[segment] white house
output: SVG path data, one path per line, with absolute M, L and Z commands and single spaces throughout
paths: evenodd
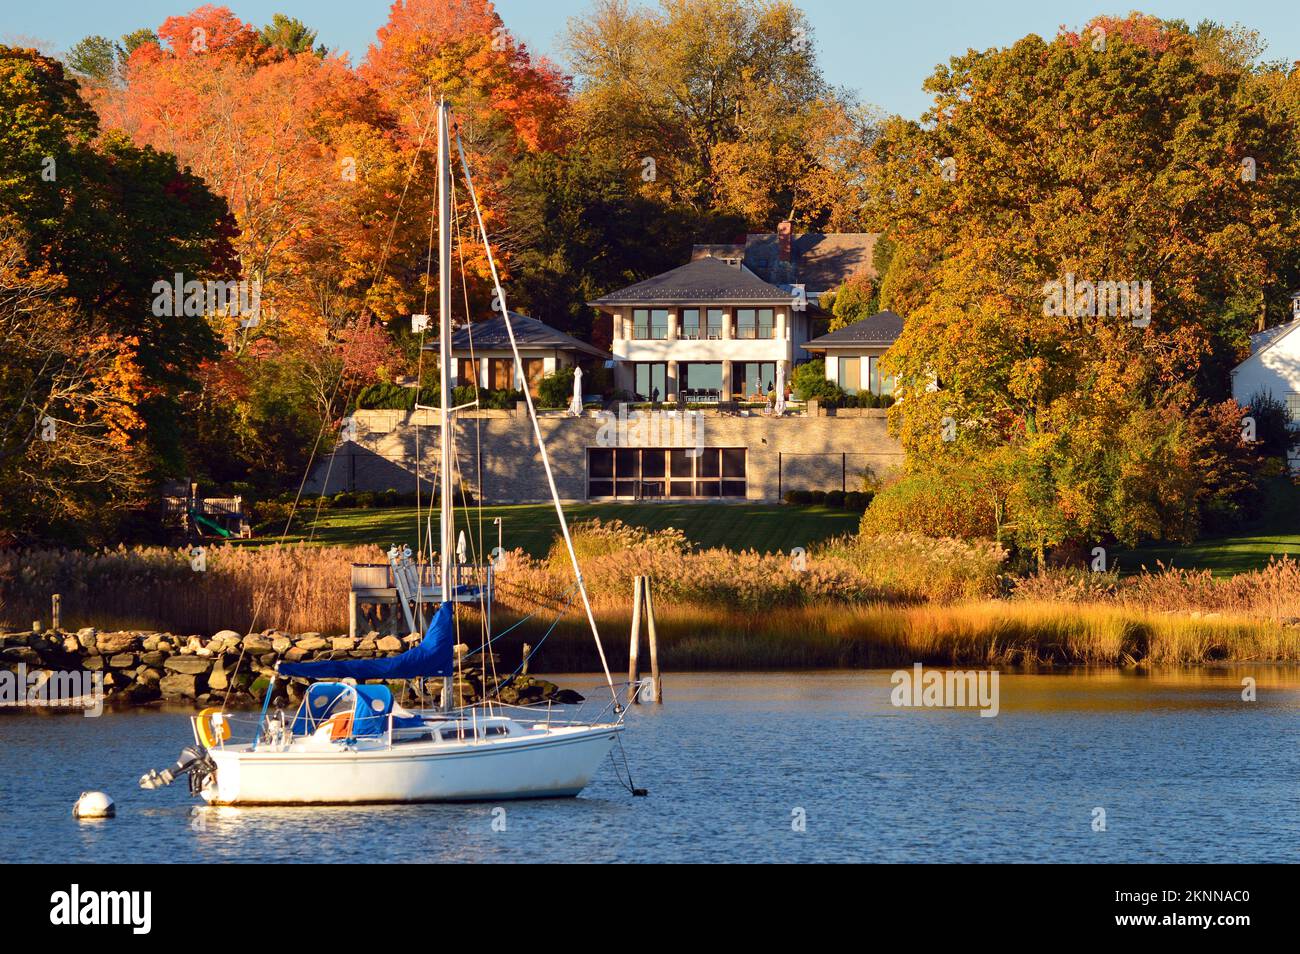
M 794 366 L 811 359 L 804 345 L 824 329 L 828 315 L 819 308 L 819 295 L 861 272 L 870 275 L 874 233 L 794 234 L 789 222 L 781 222 L 777 232 L 750 234 L 743 243 L 694 246 L 690 263 L 600 297 L 589 304 L 611 318 L 616 387 L 646 401 L 683 400 L 687 403 L 763 399 L 775 385 L 778 366 L 789 379 Z
M 880 362 L 888 348 L 898 339 L 903 329 L 903 318 L 892 311 L 884 311 L 862 319 L 805 343 L 804 348 L 811 353 L 824 355 L 826 378 L 840 386 L 846 392 L 853 395 L 865 390 L 878 395 L 893 394 L 894 381 L 881 372 Z
M 525 382 L 535 397 L 538 383 L 544 375 L 582 363 L 602 363 L 612 359 L 609 353 L 527 316 L 511 311 L 511 325 L 523 364 L 522 369 L 516 367 L 504 319 L 500 315 L 455 328 L 452 334 L 453 386 L 467 385 L 475 381 L 479 387 L 494 390 L 523 389 Z M 427 351 L 439 352 L 437 340 L 424 346 Z
M 1292 423 L 1300 425 L 1300 293 L 1293 298 L 1293 321 L 1251 335 L 1251 355 L 1232 371 L 1233 396 L 1239 403 L 1246 406 L 1258 394 L 1269 395 L 1286 406 Z M 1300 448 L 1292 448 L 1291 463 L 1293 469 L 1300 470 Z

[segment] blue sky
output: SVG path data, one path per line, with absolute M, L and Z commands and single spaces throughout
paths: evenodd
M 1097 13 L 1124 13 L 1135 7 L 1159 16 L 1178 17 L 1193 23 L 1205 18 L 1240 23 L 1260 31 L 1268 43 L 1267 57 L 1289 60 L 1300 59 L 1300 18 L 1293 0 L 1183 0 L 1179 2 L 1120 0 L 1107 4 L 1037 0 L 871 2 L 867 0 L 802 0 L 801 5 L 811 19 L 823 66 L 831 82 L 857 90 L 861 97 L 890 111 L 916 118 L 928 104 L 920 85 L 936 64 L 969 47 L 980 49 L 1005 45 L 1031 32 L 1050 37 L 1062 24 L 1077 28 Z M 98 33 L 114 37 L 143 26 L 156 27 L 166 16 L 198 6 L 197 0 L 133 0 L 128 4 L 87 0 L 0 0 L 0 39 L 42 40 L 56 51 L 64 50 L 83 36 Z M 313 26 L 328 46 L 348 51 L 359 62 L 378 27 L 387 19 L 388 0 L 224 0 L 239 17 L 261 25 L 276 11 L 296 16 Z M 568 18 L 589 8 L 590 0 L 497 0 L 497 7 L 511 32 L 535 50 L 563 63 L 558 41 Z

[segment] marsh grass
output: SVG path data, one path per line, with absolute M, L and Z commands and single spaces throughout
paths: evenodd
M 652 578 L 663 666 L 676 669 L 740 669 L 895 666 L 918 661 L 933 664 L 1030 666 L 1172 664 L 1212 661 L 1300 660 L 1300 564 L 1286 560 L 1228 579 L 1180 569 L 1127 577 L 1053 571 L 1020 581 L 1007 599 L 1002 554 L 995 547 L 899 535 L 867 541 L 845 538 L 811 553 L 804 571 L 794 570 L 789 555 L 692 549 L 676 534 L 652 534 L 609 524 L 576 528 L 583 569 L 613 668 L 626 671 L 632 578 L 642 574 Z M 51 593 L 62 594 L 64 628 L 139 629 L 210 635 L 220 629 L 344 633 L 351 563 L 384 561 L 377 547 L 209 547 L 206 573 L 194 573 L 182 549 L 122 548 L 95 553 L 51 550 L 0 552 L 0 613 L 7 628 L 22 629 L 48 617 Z M 555 552 L 540 560 L 515 550 L 499 578 L 495 631 L 532 612 L 537 615 L 497 645 L 508 668 L 517 664 L 522 641 L 536 646 L 553 619 L 568 607 L 533 665 L 552 671 L 594 668 L 598 661 L 577 604 L 567 560 Z
M 1167 665 L 1218 661 L 1300 661 L 1300 628 L 1247 616 L 1193 617 L 1187 614 L 1148 612 L 1124 607 L 994 600 L 957 604 L 816 606 L 740 612 L 720 606 L 658 606 L 656 614 L 662 666 L 680 670 L 843 668 L 907 666 L 917 661 L 932 665 L 1047 667 L 1086 665 Z M 585 621 L 571 611 L 548 639 L 538 658 L 550 671 L 591 670 L 598 662 Z M 611 665 L 618 673 L 626 673 L 630 624 L 628 613 L 603 611 L 596 614 Z M 496 646 L 511 669 L 518 662 L 521 641 L 533 641 L 536 631 L 532 635 L 511 635 Z M 643 636 L 640 667 L 647 671 L 648 658 Z

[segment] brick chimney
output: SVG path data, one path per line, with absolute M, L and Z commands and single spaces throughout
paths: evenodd
M 778 223 L 777 230 L 778 256 L 779 261 L 788 265 L 792 262 L 792 223 L 788 220 Z

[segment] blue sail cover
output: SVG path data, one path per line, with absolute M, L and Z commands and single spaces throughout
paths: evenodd
M 354 737 L 382 736 L 387 731 L 389 716 L 393 709 L 393 697 L 390 689 L 383 685 L 363 685 L 353 686 L 341 683 L 323 682 L 311 686 L 294 718 L 292 731 L 295 736 L 309 735 L 328 717 L 351 708 L 353 713 L 353 722 L 350 735 Z M 347 700 L 348 706 L 342 709 L 338 704 L 340 699 Z M 400 718 L 394 721 L 399 727 L 408 721 Z
M 359 681 L 374 679 L 406 679 L 435 676 L 449 676 L 453 674 L 453 649 L 455 641 L 452 602 L 444 602 L 434 616 L 421 643 L 404 652 L 392 657 L 373 659 L 349 659 L 327 660 L 305 663 L 281 663 L 278 668 L 280 674 L 292 677 L 339 679 L 353 678 Z

